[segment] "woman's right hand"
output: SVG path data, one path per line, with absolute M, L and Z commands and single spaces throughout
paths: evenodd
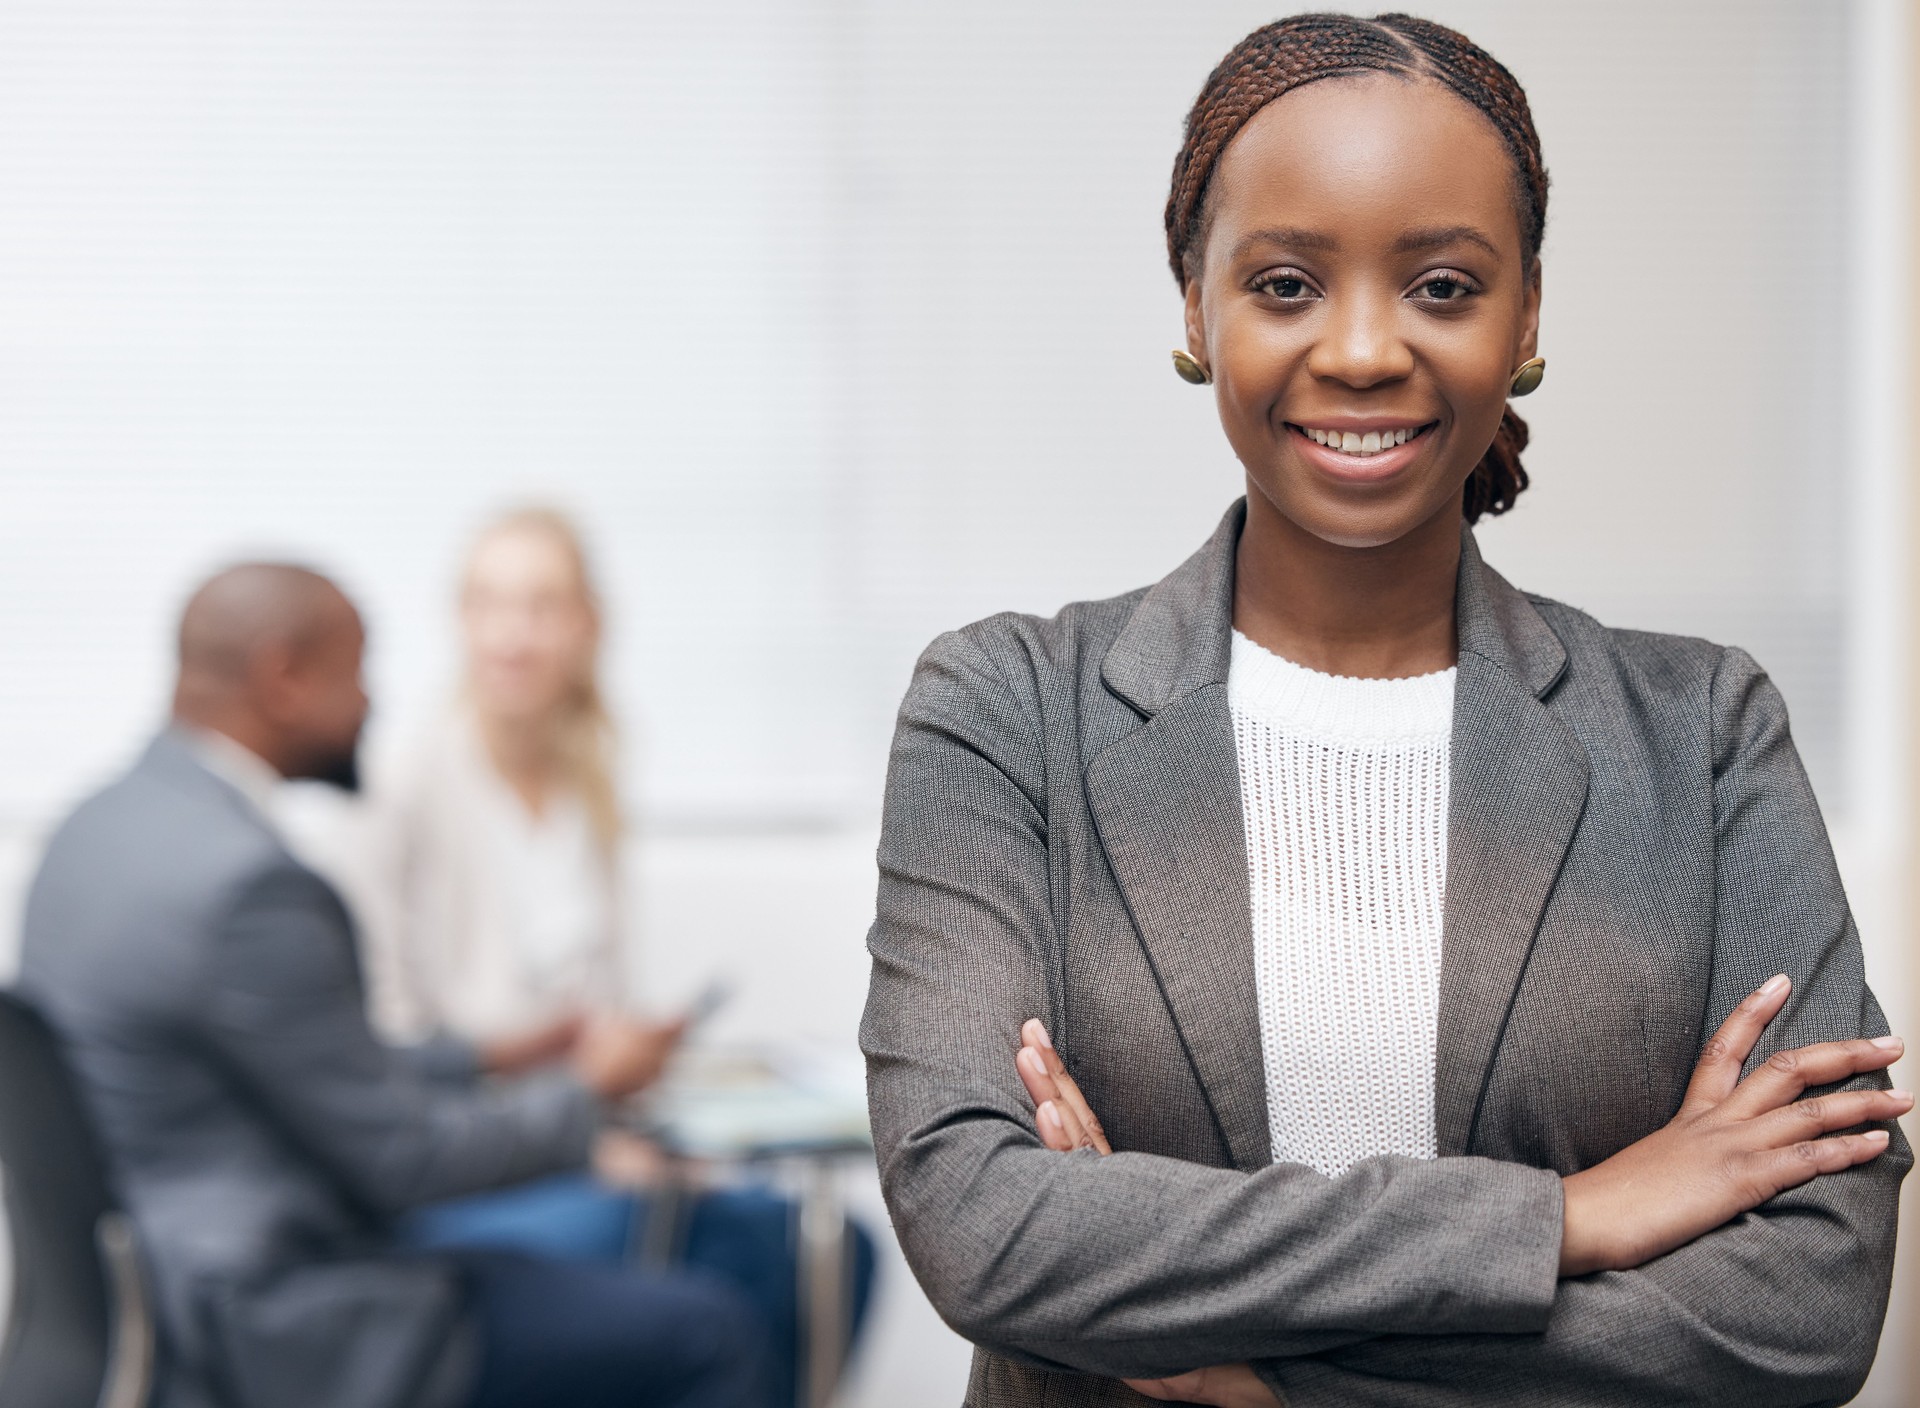
M 1668 1125 L 1587 1170 L 1564 1178 L 1564 1230 L 1560 1264 L 1562 1277 L 1636 1267 L 1723 1225 L 1787 1189 L 1870 1160 L 1889 1145 L 1884 1130 L 1839 1135 L 1832 1132 L 1897 1117 L 1913 1108 L 1913 1095 L 1904 1091 L 1856 1090 L 1799 1099 L 1805 1090 L 1888 1067 L 1905 1049 L 1898 1036 L 1833 1042 L 1776 1053 L 1742 1081 L 1739 1072 L 1765 1027 L 1781 1009 L 1792 987 L 1785 975 L 1775 977 L 1739 1005 L 1704 1048 L 1679 1111 Z
M 1097 1117 L 1054 1049 L 1046 1029 L 1038 1019 L 1029 1019 L 1022 1026 L 1022 1046 L 1016 1057 L 1016 1068 L 1035 1105 L 1038 1131 L 1046 1147 L 1060 1154 L 1089 1148 L 1104 1156 L 1113 1152 Z M 1158 1401 L 1210 1405 L 1214 1408 L 1280 1408 L 1280 1401 L 1247 1363 L 1205 1367 L 1158 1380 L 1127 1379 L 1123 1381 L 1140 1395 Z
M 686 1017 L 655 1025 L 612 1015 L 597 1015 L 589 1018 L 572 1053 L 575 1075 L 604 1100 L 617 1101 L 646 1088 L 659 1078 L 689 1027 Z

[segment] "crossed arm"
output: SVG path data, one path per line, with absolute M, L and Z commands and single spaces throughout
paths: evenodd
M 1914 1103 L 1908 1092 L 1859 1088 L 1801 1100 L 1806 1090 L 1885 1068 L 1900 1056 L 1904 1044 L 1894 1036 L 1833 1042 L 1777 1053 L 1742 1081 L 1741 1068 L 1790 993 L 1790 982 L 1779 974 L 1741 1004 L 1706 1045 L 1679 1113 L 1667 1126 L 1598 1165 L 1565 1179 L 1560 1275 L 1575 1278 L 1601 1271 L 1630 1271 L 1715 1229 L 1779 1194 L 1878 1157 L 1890 1144 L 1886 1130 L 1834 1133 L 1905 1113 Z M 1056 1152 L 1112 1153 L 1103 1128 L 1037 1018 L 1025 1022 L 1015 1068 L 1035 1104 L 1036 1127 L 1045 1145 Z M 1147 1397 L 1236 1408 L 1268 1408 L 1280 1401 L 1251 1363 L 1204 1367 L 1175 1377 L 1128 1382 Z M 1290 1377 L 1276 1365 L 1267 1370 L 1281 1384 Z

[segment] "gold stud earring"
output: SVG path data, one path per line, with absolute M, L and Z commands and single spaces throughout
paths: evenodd
M 1522 363 L 1513 374 L 1510 385 L 1510 397 L 1523 397 L 1530 394 L 1538 388 L 1543 380 L 1546 365 L 1545 359 L 1536 356 Z
M 1206 385 L 1211 383 L 1213 379 L 1211 374 L 1200 362 L 1184 349 L 1174 349 L 1171 354 L 1175 372 L 1184 380 L 1195 385 Z

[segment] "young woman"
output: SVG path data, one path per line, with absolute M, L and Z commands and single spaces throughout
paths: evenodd
M 391 767 L 378 770 L 356 835 L 315 847 L 331 854 L 362 915 L 373 1006 L 386 1036 L 435 1044 L 453 1075 L 515 1075 L 566 1058 L 579 1042 L 596 1040 L 596 1018 L 630 1010 L 618 874 L 621 824 L 613 762 L 614 725 L 598 684 L 600 601 L 581 540 L 567 518 L 533 508 L 499 517 L 479 533 L 459 587 L 465 679 L 456 704 Z M 415 1247 L 510 1250 L 575 1261 L 618 1265 L 638 1258 L 649 1243 L 670 1253 L 676 1277 L 717 1280 L 745 1296 L 766 1331 L 770 1355 L 769 1404 L 792 1404 L 800 1346 L 794 1204 L 754 1186 L 709 1189 L 688 1200 L 673 1236 L 648 1225 L 662 1205 L 647 1191 L 660 1161 L 635 1140 L 603 1136 L 597 1176 L 575 1173 L 434 1205 L 412 1213 L 403 1231 Z M 863 1227 L 848 1227 L 855 1260 L 853 1334 L 871 1294 L 872 1243 Z M 661 1066 L 679 1040 L 682 1023 L 666 1021 L 650 1029 Z
M 459 592 L 465 678 L 456 705 L 375 780 L 375 810 L 383 821 L 393 903 L 369 932 L 376 1007 L 391 1034 L 416 1039 L 443 1032 L 489 1047 L 498 1066 L 524 1066 L 563 1048 L 589 1009 L 628 1006 L 628 962 L 622 930 L 617 855 L 621 829 L 612 755 L 616 733 L 598 682 L 600 608 L 582 544 L 566 518 L 533 508 L 508 514 L 485 527 L 468 555 Z
M 1230 1404 L 1838 1403 L 1865 1378 L 1884 1311 L 1906 1143 L 1889 1123 L 1913 1103 L 1881 1074 L 1901 1052 L 1865 985 L 1857 937 L 1778 693 L 1745 653 L 1699 641 L 1609 630 L 1571 608 L 1517 592 L 1481 560 L 1468 525 L 1520 494 L 1526 428 L 1505 403 L 1536 386 L 1546 176 L 1525 96 L 1506 69 L 1459 34 L 1416 18 L 1306 15 L 1250 34 L 1214 71 L 1191 112 L 1165 216 L 1171 261 L 1186 303 L 1181 375 L 1210 386 L 1248 491 L 1196 555 L 1155 587 L 1038 619 L 1004 614 L 938 639 L 923 656 L 902 709 L 889 772 L 864 1043 L 884 1186 L 907 1256 L 942 1315 L 978 1344 L 969 1405 L 1081 1405 L 1157 1398 Z

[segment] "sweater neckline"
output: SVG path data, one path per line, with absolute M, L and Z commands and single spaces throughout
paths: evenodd
M 1450 737 L 1457 666 L 1413 678 L 1371 679 L 1325 674 L 1277 655 L 1235 630 L 1232 635 L 1228 688 L 1230 706 L 1236 717 L 1256 719 L 1272 727 L 1321 742 L 1382 746 L 1443 744 Z

